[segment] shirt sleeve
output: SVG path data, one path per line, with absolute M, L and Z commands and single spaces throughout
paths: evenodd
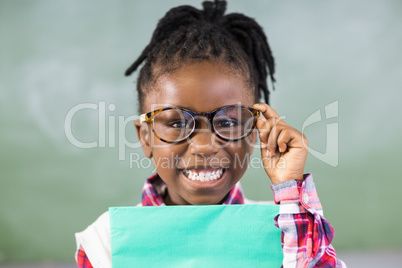
M 80 247 L 76 252 L 75 256 L 76 262 L 79 268 L 93 268 L 93 267 L 86 254 L 83 247 L 81 245 Z
M 334 236 L 334 229 L 323 216 L 322 207 L 315 188 L 312 175 L 306 173 L 303 180 L 291 180 L 271 185 L 274 195 L 274 200 L 276 204 L 280 204 L 280 209 L 279 214 L 275 218 L 275 225 L 280 228 L 282 232 L 281 239 L 284 257 L 282 267 L 288 268 L 321 267 L 346 267 L 345 263 L 336 257 L 336 253 L 331 243 Z

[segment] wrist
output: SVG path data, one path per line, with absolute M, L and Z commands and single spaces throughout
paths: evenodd
M 298 175 L 288 175 L 279 177 L 273 176 L 275 177 L 270 177 L 272 184 L 275 184 L 287 181 L 296 180 L 300 181 L 304 179 L 304 175 L 302 174 Z
M 290 202 L 288 201 L 297 202 L 300 200 L 300 190 L 299 185 L 300 181 L 296 180 L 292 179 L 294 180 L 287 180 L 279 183 L 273 184 L 270 185 L 274 195 L 274 200 L 275 204 L 279 204 L 283 201 Z

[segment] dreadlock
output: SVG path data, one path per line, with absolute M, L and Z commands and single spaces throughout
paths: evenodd
M 138 98 L 141 112 L 144 99 L 146 86 L 152 81 L 157 72 L 168 72 L 180 67 L 181 63 L 197 60 L 220 60 L 240 70 L 249 75 L 249 81 L 253 86 L 257 102 L 263 96 L 266 103 L 269 103 L 269 91 L 266 79 L 269 73 L 272 84 L 275 80 L 274 76 L 275 70 L 274 59 L 266 37 L 260 25 L 253 19 L 242 14 L 234 13 L 224 15 L 226 8 L 226 1 L 215 0 L 202 2 L 203 10 L 185 5 L 170 9 L 159 22 L 153 34 L 150 42 L 131 66 L 126 70 L 125 75 L 129 77 L 144 61 L 145 63 L 140 72 L 137 84 Z

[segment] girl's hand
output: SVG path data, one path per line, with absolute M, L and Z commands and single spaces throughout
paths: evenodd
M 259 136 L 261 143 L 261 153 L 264 167 L 267 174 L 274 184 L 288 180 L 295 179 L 303 180 L 303 172 L 307 156 L 308 141 L 303 134 L 280 119 L 278 114 L 268 105 L 264 103 L 253 104 L 254 108 L 259 109 L 264 117 L 260 117 L 257 122 L 256 126 L 259 131 Z

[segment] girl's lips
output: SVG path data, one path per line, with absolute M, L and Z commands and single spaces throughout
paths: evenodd
M 185 182 L 189 185 L 194 188 L 203 189 L 209 189 L 216 188 L 225 183 L 227 175 L 226 169 L 221 168 L 219 169 L 186 169 L 181 171 L 180 174 L 183 178 Z

